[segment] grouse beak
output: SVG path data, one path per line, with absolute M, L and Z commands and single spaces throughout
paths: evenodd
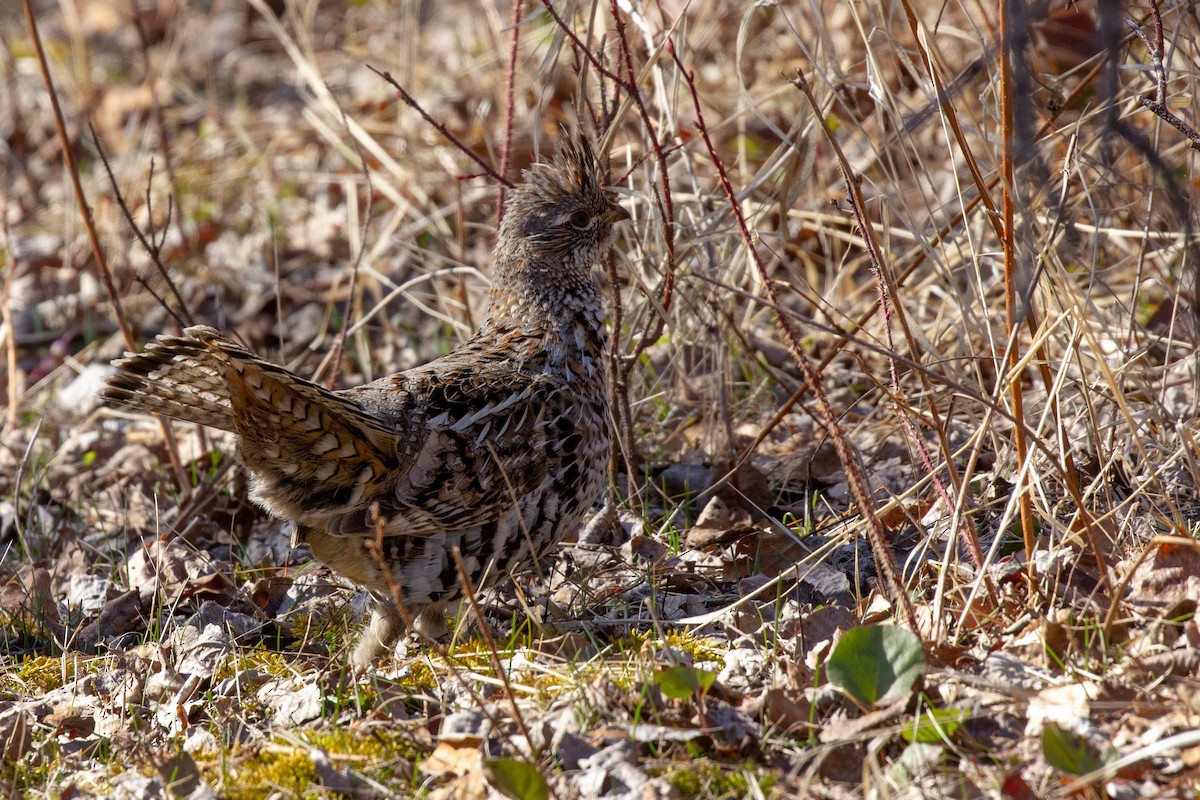
M 606 217 L 607 221 L 611 224 L 615 224 L 621 222 L 631 220 L 631 214 L 614 200 L 611 204 L 607 212 Z

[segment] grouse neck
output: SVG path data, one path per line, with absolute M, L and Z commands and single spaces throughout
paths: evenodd
M 506 334 L 519 331 L 530 345 L 537 343 L 555 361 L 600 355 L 608 338 L 604 323 L 604 301 L 599 289 L 589 276 L 570 281 L 547 275 L 543 281 L 518 284 L 497 281 L 491 290 L 487 315 L 478 333 L 479 337 L 489 340 L 504 338 Z
M 507 263 L 497 261 L 493 269 L 493 283 L 489 296 L 488 321 L 513 323 L 517 327 L 538 322 L 554 323 L 578 318 L 580 312 L 593 311 L 602 316 L 604 304 L 602 296 L 591 276 L 590 264 L 565 266 L 557 263 L 544 265 L 526 259 L 520 259 Z

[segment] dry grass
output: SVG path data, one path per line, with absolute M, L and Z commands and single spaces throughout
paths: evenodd
M 635 11 L 559 3 L 568 35 L 542 5 L 523 5 L 509 99 L 512 7 L 455 2 L 140 4 L 143 41 L 124 1 L 42 5 L 38 23 L 97 235 L 131 330 L 121 332 L 71 193 L 29 32 L 8 0 L 2 22 L 3 387 L 8 410 L 0 441 L 2 788 L 12 797 L 214 794 L 231 797 L 486 796 L 497 755 L 535 764 L 557 797 L 648 792 L 686 797 L 799 796 L 1195 796 L 1198 715 L 1197 380 L 1190 139 L 1140 102 L 1156 94 L 1153 15 L 1140 6 L 1110 20 L 1081 4 L 1007 21 L 1031 40 L 1004 72 L 998 9 L 985 3 L 918 4 L 911 22 L 902 3 L 635 4 Z M 534 151 L 549 151 L 563 124 L 608 136 L 613 178 L 632 213 L 611 271 L 621 439 L 611 490 L 622 502 L 621 529 L 601 546 L 568 545 L 553 575 L 531 580 L 490 623 L 502 633 L 491 646 L 464 627 L 450 646 L 411 642 L 369 677 L 342 671 L 360 601 L 287 545 L 287 532 L 248 503 L 232 441 L 95 407 L 99 370 L 126 345 L 190 320 L 216 325 L 305 375 L 348 386 L 442 354 L 473 327 L 485 288 L 499 185 L 369 68 L 385 71 L 476 158 L 515 179 Z M 824 664 L 837 631 L 890 618 L 919 632 L 932 672 L 900 705 L 866 713 L 827 685 Z M 1163 3 L 1165 106 L 1186 126 L 1200 119 L 1198 21 L 1185 2 Z M 654 678 L 679 662 L 720 674 L 713 688 L 680 700 Z M 902 736 L 928 707 L 962 711 L 963 726 L 921 745 Z M 1044 749 L 1059 730 L 1082 755 L 1073 771 Z M 117 191 L 165 270 L 134 240 Z M 1000 102 L 1006 80 L 1015 86 L 1008 121 Z M 88 124 L 111 162 L 110 183 Z

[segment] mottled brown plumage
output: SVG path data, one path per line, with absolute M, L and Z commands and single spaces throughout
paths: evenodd
M 361 666 L 388 648 L 403 629 L 392 598 L 429 623 L 462 593 L 451 551 L 457 547 L 470 582 L 481 588 L 536 564 L 574 527 L 601 491 L 610 438 L 606 383 L 602 354 L 606 339 L 602 298 L 589 273 L 594 262 L 611 246 L 614 223 L 629 216 L 597 179 L 595 159 L 583 138 L 565 145 L 553 162 L 533 165 L 507 204 L 495 251 L 489 309 L 482 327 L 458 349 L 430 363 L 351 389 L 333 392 L 264 361 L 207 326 L 190 327 L 180 336 L 161 336 L 142 353 L 121 359 L 104 392 L 105 398 L 141 411 L 165 415 L 237 433 L 241 457 L 252 476 L 252 496 L 274 515 L 295 522 L 298 540 L 308 542 L 316 559 L 372 591 L 379 602 L 352 660 Z M 367 548 L 382 531 L 382 560 Z

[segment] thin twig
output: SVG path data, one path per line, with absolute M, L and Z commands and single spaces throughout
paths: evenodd
M 514 111 L 514 98 L 516 63 L 519 50 L 520 25 L 522 4 L 521 0 L 513 0 L 513 9 L 511 25 L 511 37 L 506 76 L 504 129 L 501 145 L 500 163 L 497 170 L 501 176 L 507 176 L 510 160 Z M 502 183 L 498 193 L 496 216 L 496 226 L 498 230 L 503 217 L 506 188 Z
M 876 284 L 880 312 L 882 317 L 889 372 L 890 392 L 896 399 L 904 395 L 897 368 L 897 351 L 891 325 L 893 313 L 898 320 L 913 361 L 919 361 L 921 349 L 911 330 L 899 299 L 899 289 L 893 273 L 886 268 L 881 251 L 865 212 L 865 203 L 858 180 L 832 131 L 825 125 L 821 125 L 822 134 L 836 156 L 845 185 L 852 215 L 859 230 Z M 953 515 L 957 531 L 957 520 L 963 519 L 968 550 L 977 569 L 983 569 L 984 555 L 971 513 L 956 513 L 958 507 L 950 495 L 906 407 L 898 401 L 893 406 L 904 430 L 933 484 L 935 493 L 948 514 Z M 932 428 L 939 439 L 947 471 L 956 493 L 961 499 L 962 487 L 953 464 L 951 449 L 935 404 L 931 402 L 928 406 L 932 417 Z M 819 119 L 825 118 L 801 73 L 797 70 L 797 79 L 793 82 L 809 101 Z M 926 370 L 918 370 L 917 374 L 926 394 L 932 396 L 932 390 Z M 985 575 L 986 586 L 992 601 L 999 603 L 993 582 Z
M 64 118 L 42 44 L 39 31 L 30 0 L 22 0 L 26 21 L 53 114 L 56 132 L 62 151 L 63 162 L 69 177 L 77 207 L 81 213 L 98 274 L 107 294 L 126 344 L 130 350 L 136 349 L 137 344 L 127 320 L 94 225 L 91 209 L 84 194 L 72 145 L 67 132 Z
M 61 147 L 64 164 L 70 180 L 77 208 L 82 216 L 90 247 L 98 272 L 127 348 L 132 351 L 137 349 L 138 344 L 126 317 L 96 230 L 90 207 L 84 194 L 77 165 L 54 84 L 52 79 L 30 0 L 21 0 L 28 29 L 51 105 L 57 136 Z M 190 481 L 180 459 L 172 431 L 168 422 L 160 415 L 159 422 L 171 463 L 181 490 L 188 494 L 191 490 Z
M 624 442 L 626 460 L 637 457 L 632 436 L 632 413 L 627 390 L 630 373 L 647 347 L 659 339 L 664 329 L 673 298 L 675 276 L 677 268 L 675 215 L 666 152 L 661 142 L 638 85 L 624 18 L 619 11 L 616 0 L 610 0 L 610 10 L 614 23 L 619 59 L 626 76 L 626 82 L 618 81 L 638 110 L 656 162 L 659 180 L 654 196 L 663 224 L 663 239 L 666 261 L 661 286 L 659 290 L 661 313 L 653 315 L 634 343 L 631 353 L 619 361 L 615 373 L 628 441 Z M 627 475 L 629 482 L 630 497 L 634 496 L 633 464 L 628 464 Z
M 1139 27 L 1134 27 L 1134 31 L 1145 44 L 1151 59 L 1151 66 L 1156 78 L 1156 90 L 1154 99 L 1139 97 L 1138 101 L 1141 105 L 1154 113 L 1185 136 L 1192 148 L 1200 150 L 1200 133 L 1169 110 L 1166 104 L 1167 88 L 1167 74 L 1163 59 L 1164 47 L 1164 34 L 1161 14 L 1157 0 L 1150 0 L 1151 11 L 1155 32 L 1155 41 L 1151 42 Z
M 108 178 L 111 190 L 130 230 L 148 255 L 175 298 L 178 309 L 173 308 L 155 292 L 151 291 L 152 295 L 175 320 L 181 328 L 196 324 L 179 290 L 162 261 L 161 254 L 161 244 L 154 240 L 154 232 L 150 232 L 149 240 L 134 219 L 132 212 L 120 189 L 107 154 L 99 137 L 93 126 L 89 122 L 89 130 L 93 144 Z M 150 174 L 147 179 L 146 199 L 148 219 L 152 219 L 151 194 L 150 184 L 153 178 L 154 163 L 151 159 Z M 174 204 L 168 199 L 168 221 Z
M 451 551 L 463 592 L 479 624 L 479 628 L 486 645 L 493 667 L 503 683 L 513 713 L 513 717 L 530 747 L 535 747 L 535 743 L 525 722 L 508 678 L 508 674 L 500 660 L 496 643 L 486 622 L 478 602 L 474 588 L 463 564 L 460 550 L 455 546 Z
M 609 0 L 620 53 L 628 82 L 618 82 L 626 91 L 637 108 L 657 163 L 661 189 L 660 197 L 664 230 L 664 244 L 666 255 L 666 266 L 661 289 L 661 305 L 664 312 L 669 312 L 671 305 L 675 276 L 677 269 L 675 215 L 665 151 L 659 139 L 655 125 L 650 116 L 637 83 L 624 20 L 618 9 L 616 0 Z M 648 344 L 658 339 L 666 319 L 659 317 L 660 323 L 652 334 L 642 336 L 629 360 L 634 361 Z
M 565 20 L 560 16 L 550 0 L 542 0 L 543 5 L 554 21 L 576 47 L 578 52 L 588 59 L 588 60 L 598 72 L 622 87 L 628 92 L 633 92 L 633 86 L 627 83 L 618 75 L 605 67 L 600 61 L 579 38 L 572 28 L 566 24 Z
M 150 91 L 152 116 L 155 124 L 155 131 L 164 160 L 166 172 L 172 195 L 179 195 L 177 178 L 174 169 L 171 143 L 161 105 L 155 86 L 153 67 L 151 62 L 149 37 L 145 29 L 137 0 L 130 0 L 130 15 L 138 37 L 146 84 Z M 189 240 L 183 222 L 182 213 L 175 217 L 176 226 L 180 239 L 180 245 L 185 249 L 189 247 Z M 191 318 L 185 307 L 181 306 L 186 317 Z M 168 225 L 172 217 L 168 213 Z
M 875 511 L 875 504 L 859 461 L 821 385 L 819 377 L 805 353 L 798 333 L 785 315 L 776 313 L 776 319 L 783 333 L 793 359 L 812 388 L 817 406 L 843 467 L 849 487 L 861 514 L 878 568 L 892 602 L 899 608 L 904 620 L 914 632 L 919 632 L 915 611 L 907 594 L 895 557 L 885 539 L 884 528 Z M 691 96 L 696 116 L 696 123 L 746 247 L 766 292 L 773 304 L 780 305 L 775 286 L 758 252 L 734 190 L 706 126 L 693 73 L 684 66 L 672 43 L 668 41 L 668 50 L 680 69 Z M 809 101 L 815 105 L 815 97 Z
M 373 203 L 373 192 L 370 168 L 360 144 L 352 135 L 350 139 L 359 158 L 359 168 L 363 175 L 366 201 L 366 208 L 363 210 L 358 239 L 358 248 L 353 260 L 346 302 L 342 316 L 343 323 L 335 338 L 332 357 L 324 363 L 330 364 L 330 373 L 326 381 L 326 387 L 332 389 L 336 386 L 343 351 L 353 313 L 361 267 L 366 253 L 365 244 L 368 234 Z M 349 130 L 347 118 L 340 104 L 338 108 L 344 129 Z
M 1017 262 L 1015 230 L 1015 205 L 1014 198 L 1016 170 L 1013 73 L 1012 60 L 1020 56 L 1014 44 L 1013 0 L 1002 0 L 1000 6 L 1000 32 L 1003 45 L 1000 60 L 1000 84 L 1002 124 L 1003 222 L 1002 232 L 1008 365 L 1011 375 L 1022 372 L 1019 328 L 1022 311 L 1018 304 L 1016 288 L 1020 266 Z M 1031 592 L 1036 589 L 1036 572 L 1034 554 L 1037 545 L 1030 494 L 1030 486 L 1017 486 L 1021 523 Z M 1018 471 L 1022 472 L 1029 455 L 1025 426 L 1015 426 L 1013 432 Z M 1022 381 L 1018 378 L 1009 382 L 1013 416 L 1024 419 Z M 1022 14 L 1019 25 L 1025 21 Z
M 13 251 L 10 245 L 8 219 L 4 200 L 0 198 L 0 228 L 3 234 L 0 241 L 8 255 L 8 264 L 5 270 L 0 288 L 0 342 L 5 350 L 7 405 L 6 415 L 3 427 L 6 432 L 15 428 L 20 421 L 18 376 L 16 348 L 16 332 L 10 304 L 11 288 L 17 272 L 17 266 L 10 257 Z
M 478 164 L 485 174 L 489 176 L 508 189 L 514 189 L 514 184 L 498 172 L 481 157 L 463 143 L 441 123 L 434 119 L 404 87 L 386 71 L 382 71 L 368 64 L 367 68 L 376 73 L 395 89 L 402 100 L 413 109 L 430 125 L 459 150 Z
M 896 286 L 901 287 L 929 257 L 935 246 L 946 241 L 949 236 L 960 228 L 982 202 L 982 194 L 972 197 L 924 243 L 915 244 L 900 261 L 904 266 L 897 270 Z M 1039 141 L 1056 129 L 1058 118 L 1064 110 L 1073 107 L 1080 96 L 1095 90 L 1094 83 L 1104 70 L 1106 62 L 1100 59 L 1061 102 L 1057 105 L 1043 122 L 1035 137 Z M 809 391 L 810 386 L 806 383 L 797 388 L 762 427 L 751 442 L 743 448 L 735 465 L 739 466 L 752 456 L 770 435 L 791 413 L 795 406 Z M 853 336 L 871 320 L 879 310 L 878 305 L 872 305 L 855 319 L 831 346 L 815 368 L 821 374 L 853 340 Z M 990 192 L 1001 181 L 1001 175 L 997 173 L 986 183 Z M 1079 476 L 1068 451 L 1064 456 L 1065 466 Z M 1048 361 L 1039 364 L 1046 386 L 1052 385 L 1052 381 L 1046 380 Z M 1068 487 L 1078 489 L 1079 481 L 1068 481 Z M 1074 490 L 1072 497 L 1077 497 L 1080 493 Z
M 488 705 L 454 663 L 448 648 L 440 642 L 430 637 L 415 626 L 415 620 L 403 599 L 402 589 L 392 565 L 384 556 L 384 542 L 387 537 L 385 530 L 387 519 L 379 513 L 378 502 L 371 504 L 370 511 L 374 535 L 367 543 L 369 552 L 386 578 L 395 611 L 409 631 L 416 634 L 443 661 L 471 699 L 473 707 L 479 709 L 488 719 L 495 731 L 506 740 L 510 738 L 503 722 Z M 451 552 L 461 573 L 461 563 L 456 546 Z M 363 636 L 372 635 L 369 622 L 362 632 Z M 470 584 L 464 583 L 463 588 L 465 594 Z M 480 627 L 484 627 L 483 618 L 479 615 Z M 528 740 L 528 731 L 522 726 Z M 490 650 L 494 654 L 496 649 L 492 646 Z

